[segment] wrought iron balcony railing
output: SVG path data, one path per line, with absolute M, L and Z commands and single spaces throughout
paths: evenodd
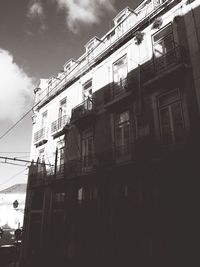
M 143 82 L 147 82 L 147 81 L 164 72 L 169 70 L 174 67 L 179 65 L 180 64 L 188 63 L 188 59 L 187 54 L 181 46 L 177 46 L 177 44 L 175 47 L 166 53 L 160 56 L 161 57 L 156 57 L 154 56 L 152 60 L 148 61 L 148 62 L 141 66 L 141 78 Z
M 63 116 L 57 119 L 56 121 L 52 122 L 51 127 L 51 133 L 52 135 L 62 130 L 63 130 L 64 126 L 68 124 L 69 124 L 70 120 L 70 117 L 66 115 L 64 116 Z
M 56 166 L 56 179 L 60 179 L 64 178 L 65 166 L 65 164 L 60 164 Z
M 47 140 L 47 129 L 48 128 L 44 127 L 38 131 L 34 134 L 34 144 L 40 143 L 41 142 Z
M 80 104 L 74 108 L 72 110 L 72 116 L 71 121 L 73 122 L 78 120 L 82 118 L 95 113 L 95 104 L 94 97 L 88 97 L 88 99 L 87 99 Z
M 126 78 L 122 79 L 118 82 L 113 82 L 108 89 L 107 87 L 104 94 L 104 100 L 105 104 L 109 103 L 109 102 L 117 99 L 121 99 L 126 96 L 129 95 L 128 92 L 134 92 L 138 88 L 139 82 L 139 76 L 138 69 L 135 69 L 135 73 L 127 76 Z

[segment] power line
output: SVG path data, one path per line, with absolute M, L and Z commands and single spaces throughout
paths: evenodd
M 8 159 L 9 160 L 22 162 L 31 163 L 39 164 L 43 165 L 54 166 L 54 165 L 43 162 L 36 162 L 28 160 L 21 159 L 15 158 L 4 157 L 0 156 L 0 159 L 4 159 L 6 163 Z
M 11 153 L 15 154 L 13 153 L 22 154 L 30 154 L 30 152 L 23 152 L 19 151 L 21 152 L 15 151 L 16 152 L 10 151 L 0 151 L 0 153 Z
M 19 164 L 8 162 L 0 162 L 0 163 L 13 165 L 18 166 L 25 167 L 27 165 L 25 164 L 26 165 Z
M 60 83 L 64 81 L 64 79 L 72 73 L 85 59 L 86 58 L 92 53 L 94 49 L 98 48 L 99 45 L 106 40 L 107 36 L 111 34 L 111 31 L 109 31 L 105 36 L 103 40 L 100 39 L 100 42 L 96 44 L 95 48 L 90 51 L 87 52 L 84 57 L 80 58 L 82 59 L 75 62 L 77 62 L 77 65 L 73 68 L 66 74 L 64 75 L 66 76 L 61 79 L 59 79 L 59 81 L 54 87 L 53 85 L 52 88 L 48 93 L 49 94 L 54 90 L 57 85 L 58 87 Z M 3 134 L 0 136 L 0 140 L 5 136 L 19 123 L 37 106 L 46 98 L 46 95 L 37 102 L 39 103 L 37 103 L 29 110 L 15 123 Z M 128 32 L 134 29 L 137 25 L 138 24 L 134 25 L 126 32 Z M 126 20 L 124 19 L 120 24 L 114 27 L 113 30 L 123 23 Z M 45 92 L 48 88 L 48 87 L 44 90 L 43 90 L 41 94 L 45 93 Z M 56 80 L 52 82 L 52 85 L 58 80 L 58 78 Z M 132 14 L 130 13 L 126 18 L 130 16 Z M 81 68 L 84 70 L 84 69 L 85 66 Z M 109 47 L 106 47 L 106 49 L 108 48 L 109 50 Z M 178 10 L 180 8 L 179 6 Z M 80 72 L 81 74 L 81 69 Z M 150 14 L 149 15 L 150 17 Z
M 0 136 L 0 140 L 5 136 L 17 125 L 37 106 L 46 98 L 46 95 L 42 98 L 29 110 L 15 123 L 3 134 Z M 94 51 L 92 50 L 90 51 L 87 52 L 87 53 L 81 60 L 77 61 L 77 65 L 73 68 L 61 79 L 60 80 L 55 86 L 52 86 L 52 89 L 47 93 L 49 94 L 54 90 L 57 85 L 58 87 L 60 83 L 64 81 L 66 77 L 70 75 L 85 59 L 86 58 Z M 100 42 L 96 45 L 95 50 L 103 41 L 104 43 L 104 40 L 100 40 L 102 41 Z M 47 86 L 47 88 L 41 93 L 44 93 L 48 88 Z M 54 83 L 54 85 L 56 81 L 55 80 L 52 84 Z M 106 37 L 103 38 L 106 39 Z
M 16 177 L 22 173 L 29 168 L 27 166 L 26 168 L 19 172 L 9 178 L 4 182 L 0 184 L 0 186 L 4 185 L 5 184 Z

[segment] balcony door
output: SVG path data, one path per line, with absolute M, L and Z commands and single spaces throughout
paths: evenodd
M 113 83 L 114 81 L 113 90 L 113 95 L 115 96 L 121 94 L 119 93 L 123 93 L 126 88 L 127 82 L 127 76 L 128 72 L 127 63 L 127 59 L 126 55 L 125 55 L 113 64 Z
M 129 111 L 125 111 L 125 112 L 118 114 L 115 117 L 115 150 L 116 160 L 119 161 L 125 161 L 129 159 L 130 159 L 131 153 L 130 133 L 130 118 Z
M 58 129 L 62 128 L 64 126 L 66 118 L 66 112 L 67 102 L 66 98 L 62 100 L 61 99 L 60 103 L 58 115 Z
M 46 137 L 47 129 L 46 130 L 47 126 L 47 116 L 48 114 L 46 110 L 43 114 L 42 112 L 41 125 L 40 129 L 38 133 L 38 138 L 39 140 L 44 138 Z
M 185 136 L 184 123 L 182 107 L 181 99 L 180 94 L 178 89 L 171 91 L 158 97 L 158 104 L 160 120 L 160 126 L 162 143 L 165 145 L 176 144 L 181 144 L 185 142 Z
M 175 47 L 174 42 L 172 29 L 171 24 L 169 25 L 157 33 L 153 36 L 153 45 L 154 57 L 155 67 L 157 72 L 162 71 L 162 70 L 167 68 L 176 60 Z
M 82 133 L 82 166 L 83 170 L 88 170 L 92 168 L 93 160 L 94 149 L 93 140 L 93 134 L 92 130 L 87 130 Z
M 92 80 L 90 80 L 86 82 L 83 86 L 83 93 L 84 109 L 87 110 L 92 110 L 93 103 L 92 100 Z
M 41 125 L 41 129 L 45 128 L 47 125 L 47 111 L 43 113 L 42 114 Z
M 57 172 L 59 173 L 63 173 L 64 171 L 65 155 L 65 144 L 64 140 L 60 140 L 57 145 L 58 150 L 57 161 Z

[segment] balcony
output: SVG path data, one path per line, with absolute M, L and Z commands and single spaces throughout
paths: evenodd
M 44 127 L 38 131 L 34 134 L 34 143 L 37 147 L 38 146 L 47 142 L 48 138 L 46 137 L 48 136 L 47 133 L 47 129 L 48 128 Z
M 97 159 L 96 155 L 92 154 L 88 155 L 86 155 L 75 159 L 73 160 L 69 160 L 66 162 L 65 169 L 66 178 L 71 178 L 79 176 L 86 175 L 94 171 L 97 167 L 98 162 Z
M 124 102 L 125 100 L 130 99 L 130 97 L 135 91 L 136 93 L 139 85 L 139 76 L 138 69 L 135 69 L 134 72 L 136 73 L 127 76 L 125 79 L 121 80 L 117 83 L 113 82 L 110 86 L 110 88 L 108 88 L 105 90 L 104 97 L 104 106 L 107 108 L 114 105 L 121 103 L 119 102 Z
M 51 134 L 55 137 L 57 137 L 63 134 L 64 127 L 67 125 L 69 125 L 70 121 L 70 117 L 66 115 L 64 116 L 63 116 L 57 119 L 56 121 L 52 122 L 51 127 Z
M 57 166 L 56 169 L 56 173 L 55 178 L 58 179 L 64 179 L 65 165 L 66 164 L 61 164 Z
M 175 46 L 175 47 L 166 53 L 161 56 L 157 58 L 154 55 L 153 59 L 141 66 L 141 77 L 142 81 L 145 85 L 154 81 L 168 74 L 173 73 L 178 70 L 180 70 L 188 65 L 188 59 L 187 54 L 181 46 Z
M 92 122 L 95 118 L 96 117 L 96 113 L 94 97 L 91 97 L 84 101 L 80 104 L 74 108 L 72 110 L 72 115 L 71 122 L 78 125 L 85 125 Z

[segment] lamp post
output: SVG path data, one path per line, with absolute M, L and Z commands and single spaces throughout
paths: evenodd
M 16 199 L 13 203 L 13 208 L 17 211 L 19 211 L 23 213 L 24 215 L 24 209 L 22 209 L 18 208 L 19 203 Z

